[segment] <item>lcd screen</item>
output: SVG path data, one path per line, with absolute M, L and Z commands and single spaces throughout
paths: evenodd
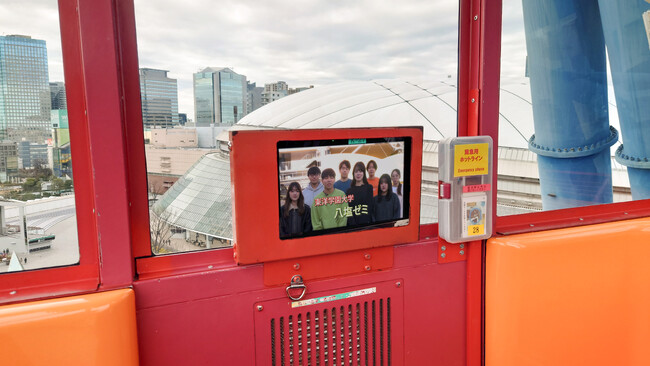
M 278 170 L 279 234 L 281 239 L 290 239 L 310 236 L 404 225 L 408 224 L 409 212 L 411 137 L 391 137 L 384 138 L 335 140 L 279 141 L 277 145 Z

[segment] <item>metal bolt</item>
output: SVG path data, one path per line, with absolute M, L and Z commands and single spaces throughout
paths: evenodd
M 475 22 L 477 20 L 478 18 L 478 17 L 476 14 L 474 17 Z
M 262 311 L 263 310 L 263 306 L 262 305 L 258 305 L 257 308 L 258 311 Z
M 443 252 L 441 255 L 442 258 L 445 258 L 446 256 L 445 252 L 444 254 Z
M 296 270 L 299 270 L 300 269 L 300 265 L 301 264 L 298 263 L 294 264 L 293 268 Z
M 14 289 L 14 291 L 12 291 L 8 294 L 12 295 L 15 295 L 17 293 Z
M 464 249 L 464 244 L 460 244 L 459 248 L 460 246 L 460 249 Z
M 371 259 L 371 255 L 368 253 L 367 252 L 364 256 L 366 260 L 370 260 Z
M 474 103 L 475 102 L 475 98 L 472 98 L 471 101 L 471 103 Z
M 401 287 L 401 282 L 396 282 L 395 286 L 396 284 L 396 287 L 399 287 L 397 288 Z
M 460 255 L 464 255 L 464 251 L 462 250 L 460 250 Z
M 363 268 L 367 271 L 370 271 L 371 269 L 372 268 L 368 265 L 367 265 Z
M 443 251 L 447 250 L 446 249 L 446 246 L 442 246 L 441 249 Z
M 213 267 L 213 265 L 209 265 L 208 268 L 208 269 L 212 269 Z
M 530 227 L 534 227 L 534 224 L 530 224 L 529 223 Z
M 579 218 L 580 222 L 581 221 L 585 220 L 583 218 Z

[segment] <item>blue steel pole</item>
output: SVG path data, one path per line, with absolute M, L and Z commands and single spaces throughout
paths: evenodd
M 609 147 L 617 141 L 617 131 L 609 126 L 605 47 L 597 0 L 523 0 L 523 7 L 535 132 L 529 142 L 529 149 L 537 154 L 543 207 L 547 210 L 612 202 L 611 156 Z
M 643 14 L 650 11 L 650 4 L 645 1 L 616 1 L 607 0 L 599 2 L 615 94 L 624 145 L 620 146 L 616 153 L 616 160 L 627 168 L 633 199 L 645 199 L 650 198 L 650 44 L 648 29 L 644 26 Z M 650 12 L 645 16 L 650 17 Z

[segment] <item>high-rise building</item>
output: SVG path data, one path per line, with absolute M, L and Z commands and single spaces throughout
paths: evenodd
M 7 139 L 18 142 L 24 139 L 41 143 L 50 136 L 50 124 L 51 96 L 48 75 L 48 66 L 46 44 L 44 40 L 33 39 L 29 36 L 17 35 L 0 36 L 0 140 Z
M 228 68 L 216 68 L 208 67 L 193 75 L 194 89 L 195 126 L 199 127 L 210 126 L 211 124 L 222 125 L 231 125 L 237 122 L 247 114 L 247 105 L 246 101 L 247 91 L 247 85 L 246 76 L 238 74 Z
M 265 84 L 264 90 L 262 93 L 262 105 L 265 105 L 288 95 L 288 86 L 286 82 L 282 81 L 279 81 L 275 83 Z
M 247 112 L 249 113 L 257 109 L 262 106 L 262 93 L 265 89 L 262 87 L 256 87 L 256 83 L 252 83 L 248 82 L 247 85 Z
M 40 144 L 27 141 L 20 141 L 17 148 L 20 168 L 29 169 L 34 168 L 39 166 L 44 167 L 49 167 L 48 148 L 48 144 Z
M 179 125 L 177 80 L 167 77 L 168 71 L 148 68 L 140 68 L 140 75 L 141 99 L 142 104 L 143 124 L 146 127 L 171 127 Z
M 52 110 L 67 110 L 67 101 L 65 89 L 65 84 L 62 82 L 50 82 L 51 107 Z
M 51 140 L 49 141 L 48 152 L 48 164 L 52 169 L 55 176 L 60 177 L 72 177 L 70 146 L 70 135 L 68 125 L 67 110 L 52 110 L 52 125 L 53 127 Z
M 7 182 L 10 176 L 18 171 L 18 162 L 17 143 L 10 141 L 2 141 L 0 144 L 0 182 Z

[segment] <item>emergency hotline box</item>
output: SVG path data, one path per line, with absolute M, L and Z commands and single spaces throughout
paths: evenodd
M 231 183 L 235 261 L 240 264 L 249 264 L 380 247 L 417 241 L 419 232 L 423 128 L 419 127 L 398 127 L 392 128 L 315 129 L 311 130 L 243 130 L 230 132 Z

